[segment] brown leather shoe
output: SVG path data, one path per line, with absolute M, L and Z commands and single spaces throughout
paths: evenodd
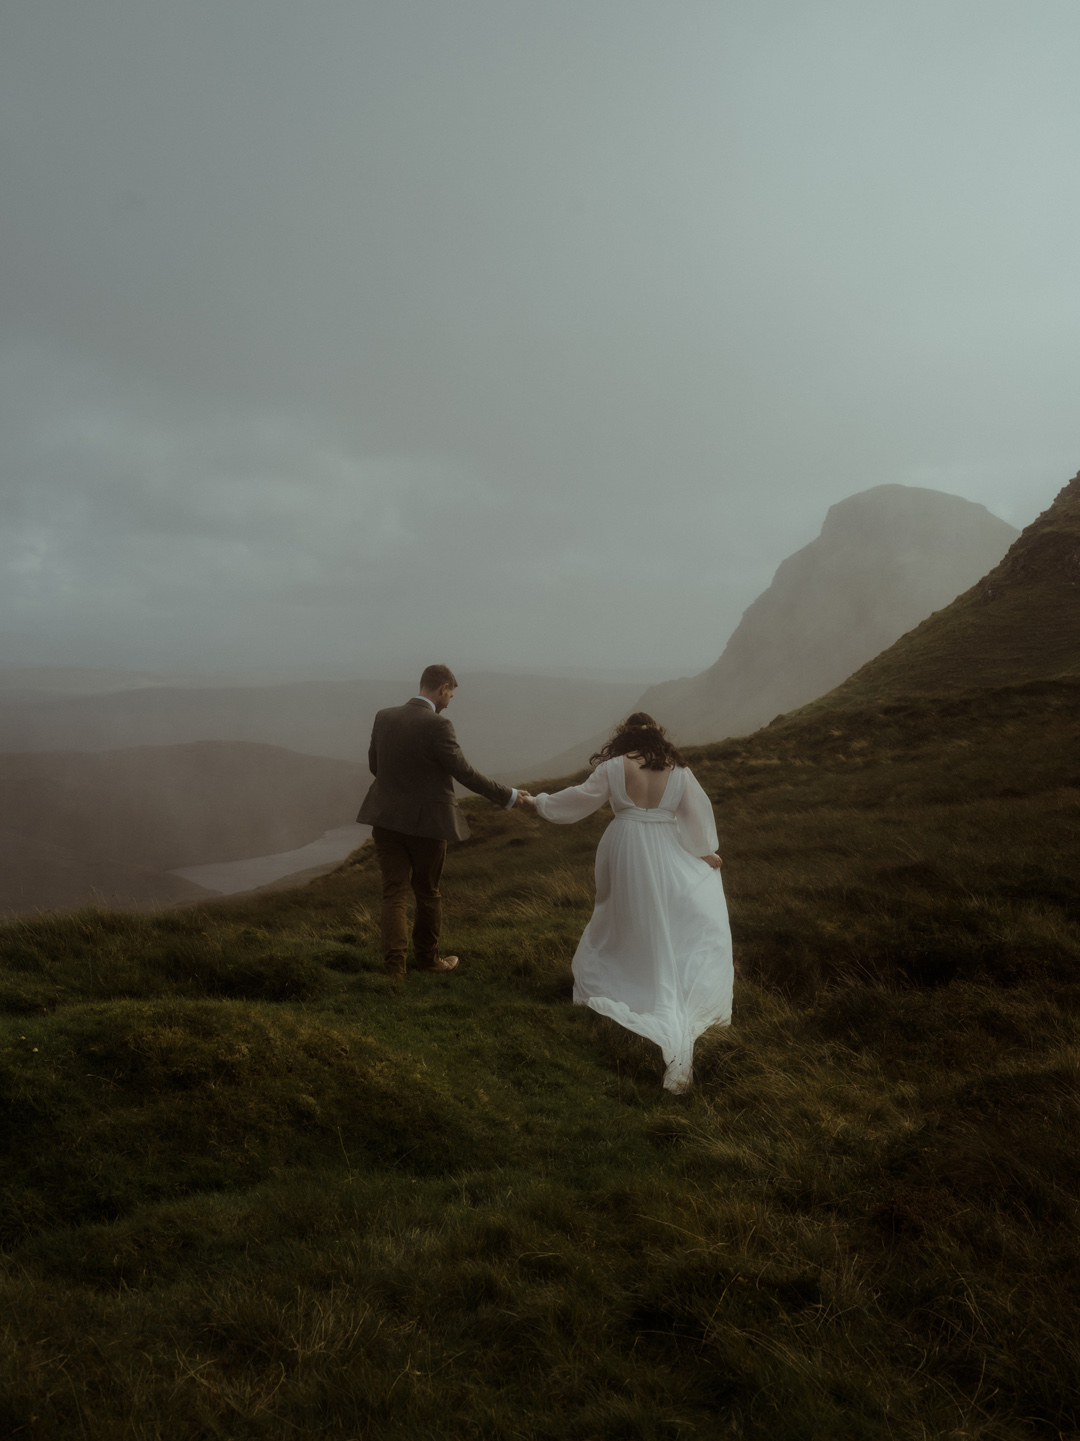
M 451 971 L 457 967 L 459 958 L 455 956 L 439 957 L 429 966 L 414 966 L 414 970 L 426 973 L 439 973 Z

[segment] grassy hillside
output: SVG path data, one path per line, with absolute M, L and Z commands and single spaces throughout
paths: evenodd
M 794 1438 L 1061 1437 L 1080 1430 L 1078 1074 L 1080 1031 L 1080 682 L 1007 687 L 950 703 L 910 701 L 782 726 L 695 753 L 693 766 L 717 802 L 738 962 L 734 1026 L 699 1042 L 696 1089 L 685 1098 L 663 1094 L 655 1048 L 569 1002 L 569 957 L 591 906 L 591 861 L 602 817 L 569 829 L 470 803 L 474 839 L 450 853 L 447 941 L 464 956 L 459 974 L 392 982 L 378 969 L 376 875 L 365 847 L 339 872 L 298 891 L 150 917 L 93 913 L 10 926 L 0 933 L 0 1120 L 4 1149 L 0 1286 L 0 1433 L 23 1437 L 194 1438 Z

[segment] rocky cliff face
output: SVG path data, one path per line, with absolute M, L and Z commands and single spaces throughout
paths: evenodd
M 770 587 L 748 608 L 716 665 L 696 677 L 652 687 L 639 702 L 684 742 L 703 742 L 746 733 L 832 689 L 934 611 L 946 605 L 997 565 L 1018 532 L 976 503 L 929 489 L 885 484 L 847 498 L 831 507 L 818 538 L 780 564 Z

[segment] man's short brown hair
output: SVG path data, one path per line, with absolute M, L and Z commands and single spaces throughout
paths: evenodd
M 452 671 L 446 665 L 436 664 L 425 667 L 420 679 L 420 690 L 435 692 L 447 685 L 454 689 L 458 688 L 458 683 Z

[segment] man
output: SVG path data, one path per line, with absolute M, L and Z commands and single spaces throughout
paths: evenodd
M 459 811 L 453 788 L 453 780 L 507 809 L 526 805 L 531 796 L 490 780 L 473 769 L 463 756 L 450 721 L 442 715 L 458 687 L 453 673 L 445 665 L 431 665 L 421 675 L 419 694 L 403 705 L 380 711 L 375 718 L 369 750 L 369 768 L 375 778 L 356 819 L 371 826 L 382 879 L 381 934 L 384 964 L 389 975 L 405 976 L 408 935 L 407 896 L 410 884 L 417 902 L 413 936 L 415 969 L 431 973 L 448 972 L 458 965 L 458 956 L 440 957 L 441 905 L 439 886 L 448 840 L 464 840 L 471 834 Z

